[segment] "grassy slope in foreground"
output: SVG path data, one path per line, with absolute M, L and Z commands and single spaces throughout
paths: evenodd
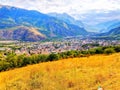
M 68 59 L 51 62 L 49 62 L 33 65 L 29 65 L 29 66 L 18 69 L 8 71 L 0 73 L 0 90 L 97 90 L 97 88 L 99 85 L 103 87 L 104 87 L 105 90 L 119 90 L 120 86 L 120 53 L 116 53 L 118 54 L 106 55 L 97 55 L 88 57 L 78 58 Z

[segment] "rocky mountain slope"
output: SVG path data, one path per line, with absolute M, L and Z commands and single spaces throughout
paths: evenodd
M 1 6 L 0 9 L 0 39 L 10 39 L 14 40 L 31 41 L 37 41 L 43 39 L 57 37 L 57 38 L 69 36 L 83 35 L 87 35 L 89 33 L 82 27 L 81 29 L 79 26 L 71 24 L 68 24 L 68 23 L 51 16 L 46 15 L 36 11 L 31 10 L 27 10 L 19 8 L 7 6 Z

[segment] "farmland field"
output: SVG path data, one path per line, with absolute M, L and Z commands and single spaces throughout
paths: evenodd
M 117 54 L 107 55 L 97 55 L 86 57 L 76 58 L 72 58 L 55 61 L 51 62 L 47 62 L 34 65 L 30 65 L 25 67 L 19 68 L 12 70 L 0 73 L 0 90 L 97 90 L 98 86 L 102 86 L 105 90 L 119 90 L 120 86 L 120 53 L 115 53 Z

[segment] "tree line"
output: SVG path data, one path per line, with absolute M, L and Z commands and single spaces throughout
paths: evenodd
M 87 50 L 80 51 L 76 50 L 69 51 L 58 53 L 52 53 L 48 55 L 43 55 L 39 54 L 29 55 L 29 56 L 25 54 L 21 55 L 17 55 L 13 52 L 0 52 L 0 71 L 4 71 L 12 69 L 21 67 L 26 66 L 31 64 L 35 64 L 43 62 L 53 61 L 61 59 L 73 58 L 78 57 L 87 57 L 91 55 L 100 54 L 110 54 L 118 52 L 120 52 L 120 46 L 109 46 L 105 47 L 100 47 L 94 48 Z

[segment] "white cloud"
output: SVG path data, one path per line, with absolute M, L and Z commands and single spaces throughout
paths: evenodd
M 120 9 L 120 0 L 0 0 L 0 4 L 2 4 L 14 6 L 21 7 L 19 8 L 32 9 L 37 10 L 44 13 L 53 12 L 63 13 L 64 12 L 68 13 L 72 15 L 73 14 L 78 14 L 87 12 L 93 10 L 104 11 L 113 10 Z

